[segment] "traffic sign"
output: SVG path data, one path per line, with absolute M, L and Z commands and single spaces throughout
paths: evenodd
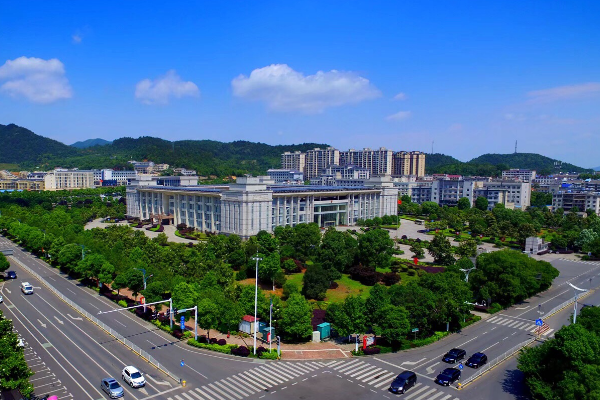
M 542 326 L 543 324 L 543 320 L 541 319 L 536 319 L 535 323 L 537 327 L 538 326 Z
M 463 364 L 462 363 L 462 362 L 458 364 L 458 367 L 461 371 L 464 367 Z
M 180 321 L 180 327 L 183 332 L 185 329 L 185 318 L 182 314 Z
M 182 367 L 186 364 L 184 364 L 184 360 L 182 359 L 180 363 L 180 367 L 181 365 Z
M 412 328 L 411 332 L 418 332 L 419 330 L 419 328 Z

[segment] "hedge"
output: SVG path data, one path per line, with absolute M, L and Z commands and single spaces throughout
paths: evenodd
M 238 348 L 238 345 L 234 344 L 227 344 L 223 345 L 213 344 L 201 343 L 193 339 L 189 339 L 187 343 L 192 346 L 209 350 L 215 351 L 226 354 L 232 354 L 232 350 Z

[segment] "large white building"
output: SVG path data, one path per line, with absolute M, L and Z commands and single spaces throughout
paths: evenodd
M 316 148 L 306 152 L 305 160 L 306 160 L 304 172 L 305 178 L 307 180 L 320 175 L 324 169 L 331 165 L 338 165 L 340 162 L 340 151 L 332 147 L 329 147 L 325 149 Z
M 589 209 L 593 209 L 596 215 L 600 215 L 600 192 L 586 191 L 572 191 L 560 191 L 556 193 L 553 193 L 552 204 L 554 210 L 561 208 L 565 211 L 569 211 L 575 207 L 581 212 L 584 212 Z
M 527 182 L 533 182 L 536 177 L 536 170 L 520 169 L 511 169 L 502 171 L 502 179 L 515 179 Z
M 341 225 L 354 225 L 357 220 L 397 214 L 397 192 L 391 181 L 374 179 L 364 186 L 351 188 L 343 187 L 328 187 L 304 185 L 300 186 L 283 186 L 271 185 L 262 177 L 239 177 L 235 184 L 224 186 L 190 186 L 132 185 L 127 187 L 127 215 L 135 217 L 158 220 L 162 223 L 183 223 L 201 230 L 215 233 L 236 234 L 246 238 L 256 234 L 261 230 L 272 232 L 276 226 L 293 226 L 303 223 L 315 222 L 321 227 Z
M 266 174 L 277 183 L 300 184 L 304 184 L 304 174 L 298 170 L 282 169 L 269 169 Z
M 99 186 L 102 186 L 107 183 L 113 183 L 119 185 L 126 185 L 132 181 L 138 179 L 138 175 L 137 171 L 133 170 L 122 170 L 104 169 L 99 170 L 93 170 L 94 176 L 94 183 Z

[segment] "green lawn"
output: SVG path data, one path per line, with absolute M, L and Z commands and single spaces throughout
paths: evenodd
M 15 170 L 19 169 L 19 168 L 18 164 L 4 163 L 0 163 L 0 170 Z
M 364 285 L 357 281 L 351 280 L 348 274 L 344 274 L 341 279 L 336 281 L 339 286 L 335 289 L 331 289 L 327 290 L 326 295 L 326 300 L 332 302 L 340 302 L 350 295 L 356 295 L 360 296 L 365 299 L 367 298 L 369 293 L 370 287 Z

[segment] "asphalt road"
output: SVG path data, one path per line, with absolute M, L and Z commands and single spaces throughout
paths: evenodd
M 484 398 L 483 393 L 499 395 L 499 399 L 519 398 L 518 377 L 513 357 L 460 391 L 453 387 L 440 387 L 432 381 L 440 370 L 449 366 L 441 361 L 442 355 L 452 347 L 464 348 L 468 355 L 483 350 L 491 360 L 501 355 L 518 344 L 533 339 L 536 319 L 573 296 L 573 290 L 565 284 L 568 280 L 581 287 L 596 289 L 600 284 L 600 264 L 559 260 L 552 263 L 562 272 L 549 290 L 463 330 L 427 347 L 400 353 L 338 361 L 306 362 L 260 362 L 230 357 L 190 348 L 128 312 L 117 312 L 99 315 L 99 319 L 151 354 L 168 369 L 187 381 L 189 385 L 181 390 L 155 396 L 169 400 L 209 399 L 226 400 L 256 399 L 272 397 L 287 398 L 311 398 L 310 392 L 323 394 L 324 387 L 333 398 L 344 397 L 371 399 L 393 396 L 386 390 L 394 376 L 404 370 L 409 369 L 418 373 L 418 385 L 402 397 L 409 400 L 452 400 L 464 398 Z M 62 293 L 92 314 L 117 308 L 113 303 L 20 249 L 4 238 L 0 238 L 0 245 L 16 249 L 13 258 L 33 269 Z M 566 310 L 545 320 L 551 329 L 542 337 L 548 337 L 565 322 Z M 477 372 L 465 366 L 462 380 Z M 48 304 L 39 304 L 50 314 L 53 308 Z M 90 351 L 89 344 L 76 342 L 86 351 Z M 25 269 L 14 267 L 20 275 Z M 185 365 L 181 367 L 180 360 L 185 358 Z

